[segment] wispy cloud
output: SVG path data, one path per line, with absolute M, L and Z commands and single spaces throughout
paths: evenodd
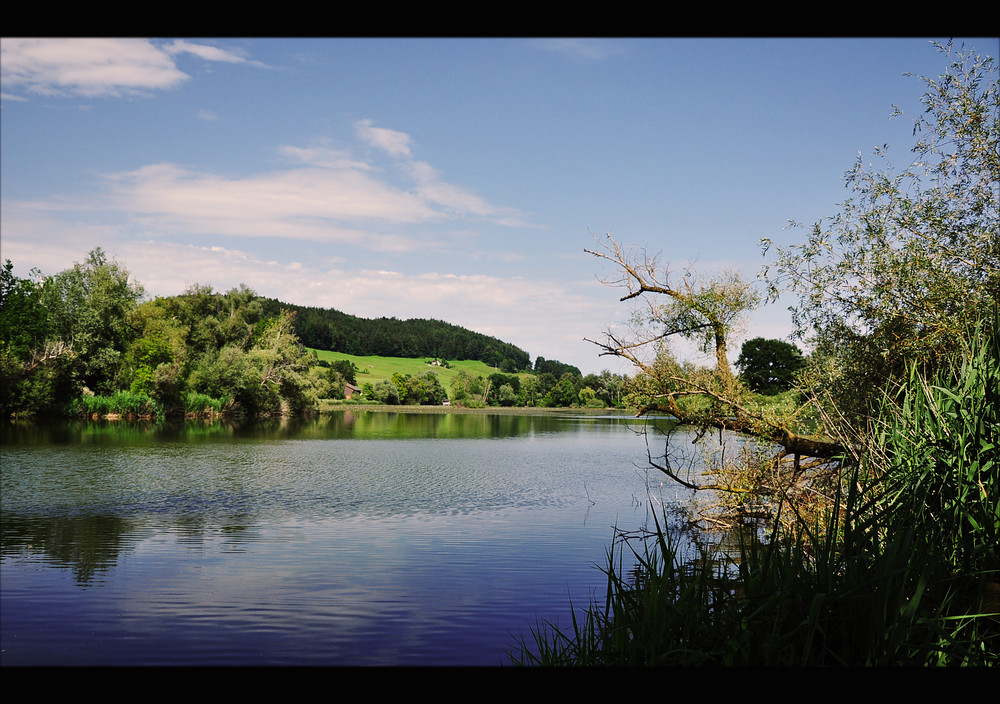
M 108 222 L 117 221 L 134 235 L 185 241 L 212 236 L 282 239 L 337 244 L 374 252 L 406 252 L 442 250 L 454 245 L 454 235 L 427 224 L 451 222 L 467 234 L 474 223 L 486 221 L 521 228 L 527 224 L 518 210 L 494 205 L 468 189 L 446 182 L 430 164 L 412 160 L 394 161 L 386 170 L 322 141 L 310 146 L 283 145 L 276 151 L 290 162 L 285 168 L 242 175 L 221 174 L 168 162 L 149 164 L 135 169 L 106 175 L 94 192 L 5 205 L 8 213 L 19 210 L 72 219 L 74 212 L 91 219 L 97 212 Z M 396 144 L 409 136 L 389 129 L 376 135 L 392 134 Z M 9 237 L 20 236 L 14 227 Z M 475 233 L 462 239 L 470 242 Z
M 448 182 L 428 163 L 406 159 L 378 165 L 322 141 L 310 146 L 283 145 L 276 152 L 290 162 L 283 168 L 242 175 L 222 174 L 168 162 L 148 164 L 135 169 L 105 175 L 93 193 L 53 197 L 31 203 L 9 203 L 4 206 L 72 217 L 71 212 L 100 213 L 140 236 L 185 240 L 209 236 L 265 238 L 331 243 L 380 252 L 404 252 L 440 250 L 453 245 L 454 236 L 427 224 L 450 223 L 465 233 L 477 223 L 488 222 L 514 227 L 530 226 L 519 211 L 493 204 L 470 190 Z M 379 140 L 396 145 L 411 142 L 409 136 L 389 129 L 374 133 Z
M 241 177 L 232 177 L 186 169 L 175 164 L 163 163 L 109 176 L 110 194 L 114 209 L 130 214 L 151 231 L 224 235 L 239 237 L 268 237 L 346 243 L 374 250 L 408 251 L 421 244 L 403 235 L 385 233 L 384 227 L 440 219 L 444 216 L 416 196 L 379 181 L 361 169 L 353 168 L 332 169 L 308 166 Z
M 385 128 L 373 127 L 371 119 L 365 119 L 354 123 L 358 135 L 363 141 L 378 148 L 393 157 L 410 158 L 412 139 L 409 134 Z
M 413 180 L 416 195 L 424 202 L 441 208 L 450 215 L 488 219 L 499 224 L 519 227 L 528 225 L 522 213 L 514 209 L 494 206 L 472 191 L 444 181 L 441 172 L 426 162 L 412 159 L 412 146 L 415 142 L 410 135 L 399 131 L 373 126 L 373 120 L 366 119 L 355 122 L 356 133 L 362 141 L 401 161 L 403 167 Z
M 225 49 L 215 46 L 204 44 L 198 44 L 184 40 L 174 40 L 173 42 L 163 45 L 162 49 L 170 55 L 174 55 L 182 53 L 188 53 L 199 57 L 207 61 L 213 61 L 229 63 L 244 63 L 260 67 L 266 67 L 262 62 L 249 59 L 241 50 Z
M 129 38 L 3 38 L 0 42 L 0 77 L 4 85 L 4 97 L 16 96 L 19 89 L 31 94 L 51 96 L 114 97 L 129 95 L 148 95 L 153 92 L 176 88 L 191 78 L 176 66 L 173 56 L 182 53 L 194 54 L 204 60 L 261 65 L 232 50 L 181 40 L 159 46 L 150 40 Z
M 586 38 L 549 38 L 532 40 L 533 45 L 546 51 L 566 57 L 578 62 L 592 63 L 606 60 L 624 53 L 625 49 L 620 41 L 608 39 Z

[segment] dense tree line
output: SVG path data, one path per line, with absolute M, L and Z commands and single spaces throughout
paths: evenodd
M 508 373 L 532 369 L 529 353 L 510 343 L 442 321 L 433 319 L 362 318 L 331 309 L 324 309 L 283 303 L 274 299 L 262 299 L 263 308 L 273 314 L 282 309 L 295 311 L 294 328 L 299 340 L 308 347 L 359 356 L 426 357 L 457 360 L 478 360 Z
M 472 407 L 493 406 L 554 407 L 621 407 L 624 401 L 624 390 L 628 381 L 626 377 L 604 370 L 599 374 L 582 375 L 578 372 L 567 371 L 558 377 L 549 372 L 523 377 L 497 372 L 486 377 L 480 376 L 474 377 L 463 370 L 453 378 L 451 386 L 451 399 L 458 404 Z
M 294 311 L 267 309 L 253 291 L 243 285 L 222 295 L 197 284 L 178 296 L 143 300 L 143 290 L 122 266 L 97 249 L 70 269 L 45 279 L 36 271 L 29 280 L 14 277 L 9 259 L 3 268 L 0 289 L 0 404 L 3 416 L 117 410 L 154 415 L 179 415 L 208 409 L 253 415 L 300 411 L 315 404 L 318 398 L 343 398 L 345 378 L 339 369 L 320 366 L 297 338 L 293 329 Z M 115 398 L 110 408 L 101 399 Z
M 468 405 L 581 406 L 619 405 L 624 378 L 605 373 L 583 377 L 576 367 L 538 357 L 535 373 L 523 383 L 516 372 L 532 371 L 529 355 L 512 344 L 436 320 L 361 319 L 335 311 L 289 305 L 261 297 L 244 285 L 221 294 L 196 283 L 177 296 L 146 299 L 142 288 L 123 266 L 95 248 L 84 261 L 49 278 L 34 270 L 26 280 L 16 277 L 8 260 L 0 273 L 0 411 L 4 415 L 126 413 L 141 415 L 175 415 L 223 412 L 252 415 L 298 412 L 317 406 L 319 399 L 343 399 L 346 383 L 357 384 L 356 370 L 350 362 L 321 363 L 306 347 L 336 348 L 351 354 L 483 360 L 499 370 L 487 378 L 465 379 L 451 387 L 456 402 Z M 434 372 L 419 375 L 399 375 L 364 390 L 364 398 L 390 404 L 442 404 L 449 395 Z
M 556 360 L 546 360 L 544 357 L 538 356 L 535 361 L 534 370 L 536 374 L 541 374 L 548 373 L 560 378 L 563 374 L 570 373 L 581 377 L 581 371 L 575 366 L 560 362 Z

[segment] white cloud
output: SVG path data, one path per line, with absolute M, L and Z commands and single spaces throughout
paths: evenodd
M 261 62 L 250 62 L 243 54 L 209 45 L 197 44 L 184 40 L 175 40 L 171 43 L 163 45 L 163 50 L 169 54 L 189 53 L 208 61 L 214 61 L 230 63 L 252 63 L 261 67 Z
M 204 60 L 261 64 L 247 60 L 234 52 L 181 40 L 161 47 L 146 39 L 124 38 L 3 38 L 0 42 L 0 74 L 7 94 L 13 88 L 22 87 L 30 93 L 53 96 L 111 97 L 125 95 L 144 95 L 156 90 L 174 89 L 190 78 L 176 66 L 172 55 L 191 52 Z
M 46 95 L 79 95 L 90 97 L 139 93 L 173 88 L 189 78 L 175 66 L 172 58 L 144 39 L 92 39 L 80 38 L 46 39 L 6 38 L 0 42 L 2 61 L 2 79 L 6 88 L 24 86 L 30 92 Z
M 177 165 L 164 163 L 151 165 L 110 177 L 113 207 L 143 219 L 148 226 L 170 231 L 256 237 L 272 237 L 322 241 L 350 241 L 368 249 L 408 249 L 418 245 L 402 236 L 391 238 L 377 232 L 386 226 L 435 220 L 444 217 L 416 196 L 376 180 L 358 168 L 330 169 L 306 167 L 239 177 L 230 177 L 188 170 Z
M 284 239 L 352 245 L 370 251 L 393 252 L 443 250 L 455 236 L 438 229 L 429 239 L 425 225 L 466 218 L 491 220 L 505 225 L 525 226 L 518 211 L 495 206 L 468 190 L 442 181 L 437 171 L 424 162 L 404 162 L 395 166 L 395 179 L 408 188 L 390 183 L 390 177 L 346 152 L 321 144 L 309 147 L 282 146 L 279 153 L 295 162 L 288 168 L 246 175 L 225 175 L 192 169 L 173 163 L 148 164 L 134 170 L 106 175 L 100 192 L 16 205 L 38 211 L 98 212 L 113 220 L 125 221 L 141 236 L 192 238 L 212 235 Z
M 482 198 L 466 189 L 442 181 L 438 171 L 424 162 L 414 161 L 406 165 L 416 184 L 416 193 L 423 200 L 440 206 L 451 212 L 491 219 L 506 225 L 525 226 L 520 213 L 515 209 L 495 207 Z
M 326 147 L 321 144 L 320 146 L 304 148 L 285 145 L 279 148 L 279 152 L 298 162 L 331 169 L 355 169 L 363 171 L 373 171 L 372 167 L 365 162 L 355 159 L 345 152 Z
M 410 146 L 413 140 L 408 134 L 390 129 L 373 127 L 371 119 L 365 119 L 354 123 L 358 135 L 363 141 L 384 151 L 391 156 L 409 158 L 411 154 Z

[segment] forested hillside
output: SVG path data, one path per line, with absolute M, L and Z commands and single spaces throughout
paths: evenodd
M 513 344 L 442 321 L 433 319 L 361 318 L 335 310 L 301 306 L 264 298 L 262 304 L 267 315 L 276 315 L 282 310 L 295 311 L 294 330 L 301 343 L 308 347 L 361 356 L 430 357 L 445 359 L 478 360 L 507 373 L 530 370 L 532 366 L 529 354 Z

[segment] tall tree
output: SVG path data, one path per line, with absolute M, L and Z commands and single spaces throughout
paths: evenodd
M 743 342 L 740 355 L 735 364 L 740 371 L 740 377 L 752 391 L 767 394 L 773 394 L 792 388 L 795 373 L 805 365 L 805 360 L 797 345 L 781 340 L 758 337 Z
M 47 280 L 42 290 L 42 302 L 49 314 L 50 338 L 65 342 L 73 351 L 76 382 L 98 393 L 113 393 L 118 387 L 117 382 L 123 367 L 123 356 L 131 340 L 132 331 L 127 324 L 128 317 L 143 295 L 143 287 L 133 280 L 125 267 L 108 258 L 101 248 L 94 248 L 85 260 Z
M 13 275 L 13 264 L 8 258 L 0 271 L 0 352 L 8 352 L 17 358 L 27 359 L 33 350 L 44 343 L 47 330 L 47 313 L 41 304 L 42 286 L 30 279 L 21 279 Z M 40 278 L 40 272 L 33 270 L 32 274 Z
M 816 356 L 827 368 L 818 371 L 831 397 L 837 397 L 841 412 L 867 413 L 883 379 L 900 375 L 911 362 L 933 367 L 953 353 L 962 335 L 1000 295 L 1000 86 L 995 60 L 949 44 L 936 46 L 948 65 L 939 78 L 920 77 L 926 86 L 922 113 L 913 120 L 912 160 L 901 170 L 894 169 L 888 145 L 876 149 L 872 163 L 859 157 L 845 178 L 852 195 L 833 218 L 816 222 L 804 242 L 777 249 L 776 261 L 762 272 L 773 298 L 783 291 L 797 295 L 797 303 L 791 308 L 799 336 L 815 335 L 828 354 Z M 905 112 L 894 105 L 893 118 L 906 117 Z M 773 245 L 764 239 L 765 253 Z
M 42 285 L 31 279 L 21 279 L 13 275 L 13 264 L 9 259 L 0 271 L 0 413 L 5 418 L 15 413 L 28 414 L 38 411 L 53 402 L 56 389 L 54 382 L 61 376 L 60 371 L 70 360 L 71 351 L 64 342 L 47 339 L 48 327 L 48 314 L 42 303 Z M 40 272 L 33 270 L 33 276 L 40 279 Z
M 729 368 L 726 352 L 731 325 L 758 301 L 750 286 L 734 276 L 698 283 L 691 274 L 670 278 L 645 251 L 624 251 L 610 236 L 603 247 L 589 252 L 613 264 L 619 275 L 608 282 L 626 288 L 622 301 L 643 297 L 652 300 L 635 315 L 629 336 L 609 331 L 601 352 L 631 360 L 640 372 L 633 387 L 643 404 L 639 413 L 664 412 L 701 429 L 733 430 L 780 446 L 770 460 L 750 454 L 747 469 L 771 468 L 757 475 L 755 491 L 761 490 L 764 475 L 781 477 L 779 460 L 793 456 L 792 480 L 802 476 L 804 457 L 815 458 L 823 469 L 836 469 L 836 458 L 858 438 L 873 399 L 912 364 L 933 368 L 948 364 L 964 334 L 1000 299 L 1000 137 L 1000 92 L 994 59 L 948 45 L 937 47 L 948 59 L 947 72 L 937 79 L 925 78 L 924 113 L 914 121 L 913 163 L 897 173 L 886 158 L 881 168 L 868 167 L 860 158 L 846 178 L 853 195 L 827 226 L 818 222 L 804 243 L 778 249 L 777 261 L 762 272 L 771 298 L 788 291 L 799 298 L 792 311 L 799 333 L 818 335 L 818 344 L 806 373 L 812 406 L 829 421 L 812 437 L 796 431 L 795 416 L 779 417 L 771 410 L 755 406 Z M 704 349 L 715 354 L 715 366 L 703 369 L 678 363 L 664 342 L 677 335 L 693 339 L 701 335 Z M 663 462 L 649 461 L 688 486 L 699 487 L 698 482 L 683 480 L 665 452 Z M 888 150 L 882 147 L 875 155 L 884 159 Z

